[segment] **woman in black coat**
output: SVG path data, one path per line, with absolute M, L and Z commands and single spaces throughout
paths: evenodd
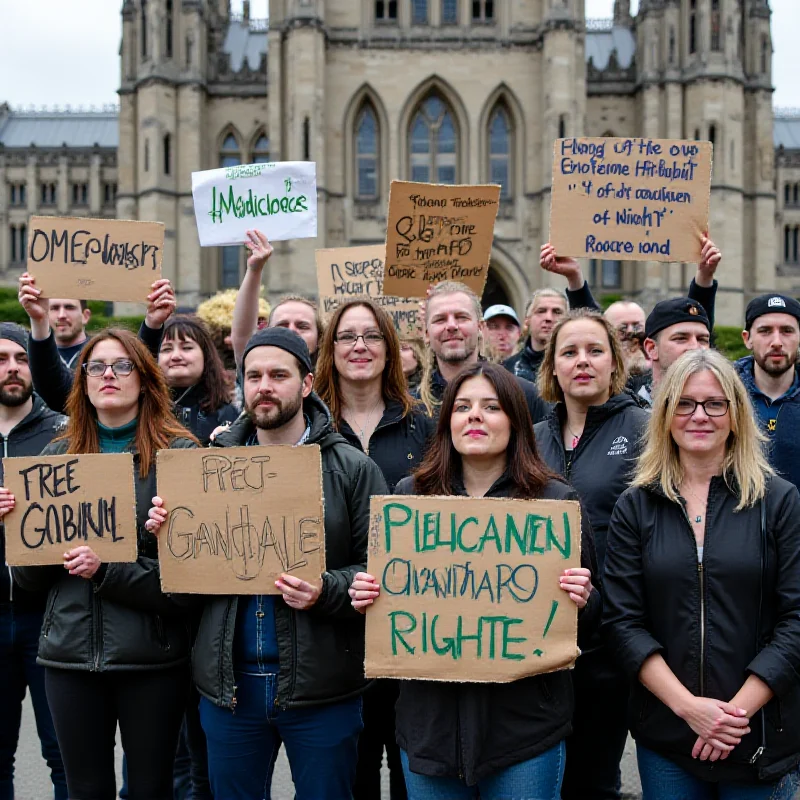
M 571 729 L 573 702 L 570 673 L 564 670 L 503 683 L 451 683 L 403 680 L 397 705 L 397 740 L 401 750 L 410 800 L 431 796 L 491 800 L 509 797 L 558 797 L 562 780 L 566 737 Z M 436 435 L 428 455 L 415 475 L 401 481 L 395 493 L 403 494 L 567 500 L 576 498 L 575 492 L 550 473 L 537 454 L 524 395 L 515 378 L 499 365 L 481 363 L 464 370 L 448 384 L 443 400 Z M 601 603 L 592 581 L 596 566 L 591 530 L 583 514 L 581 567 L 567 570 L 560 576 L 560 587 L 578 608 L 579 641 L 584 640 L 596 626 Z M 379 585 L 373 576 L 359 572 L 350 592 L 354 607 L 364 610 L 379 595 Z

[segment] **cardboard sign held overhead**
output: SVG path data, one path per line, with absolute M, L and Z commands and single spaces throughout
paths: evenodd
M 158 493 L 170 513 L 158 536 L 162 591 L 207 594 L 279 594 L 274 583 L 284 571 L 318 586 L 325 568 L 324 514 L 322 502 L 322 477 L 320 448 L 315 445 L 168 450 L 158 452 L 157 458 Z
M 699 262 L 701 258 L 700 236 L 708 230 L 711 173 L 713 149 L 710 142 L 637 138 L 582 138 L 555 140 L 550 223 L 550 240 L 559 256 L 587 257 L 594 259 L 681 262 Z
M 45 297 L 127 301 L 145 303 L 153 282 L 160 279 L 165 235 L 164 223 L 138 221 L 35 216 L 30 219 L 27 270 L 36 280 L 36 285 Z
M 316 250 L 318 288 L 321 306 L 326 319 L 338 308 L 342 301 L 360 297 L 369 297 L 389 313 L 399 334 L 404 337 L 422 336 L 421 308 L 418 301 L 383 294 L 383 282 L 386 245 L 370 245 L 361 247 L 321 249 Z
M 246 242 L 246 230 L 259 229 L 272 241 L 317 237 L 317 223 L 316 163 L 312 162 L 280 162 L 236 166 L 192 173 L 192 190 L 197 227 L 201 246 L 237 245 Z
M 577 501 L 526 501 L 492 498 L 391 496 L 372 498 L 368 548 L 368 572 L 379 581 L 382 593 L 366 613 L 366 676 L 477 682 L 508 682 L 530 675 L 571 667 L 579 653 L 577 646 L 577 608 L 558 584 L 562 570 L 580 566 L 580 507 Z
M 499 205 L 500 185 L 445 185 L 392 181 L 389 200 L 384 285 L 384 292 L 395 296 L 425 298 L 429 284 L 451 280 L 463 282 L 481 297 L 488 274 L 494 227 Z
M 3 460 L 4 484 L 15 497 L 15 509 L 5 517 L 6 560 L 9 565 L 21 566 L 64 564 L 63 553 L 87 544 L 103 562 L 134 562 L 137 558 L 137 536 L 133 458 L 130 453 L 116 454 L 63 455 L 8 458 Z

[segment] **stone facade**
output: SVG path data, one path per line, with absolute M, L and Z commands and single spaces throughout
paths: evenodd
M 501 180 L 504 187 L 485 302 L 508 302 L 522 310 L 531 291 L 551 279 L 538 269 L 538 248 L 547 239 L 553 139 L 559 136 L 600 135 L 711 139 L 715 144 L 710 233 L 724 251 L 717 316 L 720 323 L 739 324 L 747 300 L 755 293 L 781 286 L 800 289 L 800 268 L 789 233 L 789 261 L 783 258 L 784 228 L 791 223 L 800 232 L 800 204 L 791 190 L 786 204 L 775 171 L 776 161 L 800 192 L 800 154 L 784 147 L 777 156 L 772 138 L 770 9 L 767 0 L 641 0 L 634 19 L 628 0 L 616 0 L 613 21 L 586 21 L 582 0 L 270 0 L 270 22 L 250 20 L 247 0 L 242 17 L 232 17 L 228 0 L 125 0 L 122 13 L 117 216 L 160 220 L 167 224 L 164 270 L 174 281 L 181 306 L 191 306 L 224 285 L 237 284 L 245 263 L 242 251 L 199 248 L 190 193 L 192 171 L 257 160 L 313 160 L 318 164 L 319 238 L 278 243 L 265 277 L 271 297 L 289 291 L 314 292 L 314 248 L 383 242 L 389 185 L 392 178 L 468 183 Z M 597 293 L 624 293 L 649 305 L 661 297 L 686 290 L 693 266 L 609 261 L 586 264 L 587 277 Z M 9 220 L 0 204 L 1 249 Z

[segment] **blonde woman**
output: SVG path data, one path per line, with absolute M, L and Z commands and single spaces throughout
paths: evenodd
M 672 365 L 656 395 L 645 448 L 632 486 L 619 499 L 611 519 L 604 580 L 605 624 L 620 662 L 634 680 L 630 718 L 637 751 L 644 800 L 790 800 L 798 787 L 797 765 L 800 760 L 800 556 L 800 497 L 795 486 L 774 475 L 764 457 L 747 394 L 732 365 L 715 351 L 689 351 Z

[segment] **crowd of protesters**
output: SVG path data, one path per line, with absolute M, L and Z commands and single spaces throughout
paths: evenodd
M 80 299 L 44 299 L 32 273 L 19 278 L 19 297 L 30 328 L 0 321 L 0 433 L 2 457 L 124 452 L 133 454 L 138 556 L 134 563 L 103 563 L 87 544 L 65 551 L 63 566 L 5 568 L 2 578 L 0 800 L 11 800 L 23 697 L 29 691 L 56 800 L 184 800 L 267 800 L 279 749 L 285 747 L 298 800 L 379 800 L 385 752 L 391 800 L 620 800 L 620 762 L 629 733 L 634 737 L 644 800 L 791 800 L 800 788 L 800 376 L 800 302 L 777 292 L 753 298 L 743 321 L 743 342 L 753 354 L 732 364 L 713 348 L 714 307 L 721 252 L 707 237 L 687 295 L 662 301 L 648 312 L 632 300 L 617 301 L 602 312 L 575 261 L 542 246 L 540 268 L 566 279 L 568 289 L 539 288 L 523 312 L 502 304 L 488 307 L 463 283 L 433 285 L 421 305 L 421 334 L 397 333 L 388 312 L 367 297 L 343 301 L 325 321 L 313 299 L 291 294 L 269 308 L 259 293 L 272 246 L 261 232 L 250 231 L 247 268 L 228 320 L 176 313 L 176 299 L 168 279 L 153 283 L 138 336 L 118 328 L 87 334 L 91 312 Z M 501 683 L 366 680 L 364 618 L 381 591 L 366 562 L 370 496 L 392 494 L 580 501 L 581 565 L 561 573 L 558 587 L 577 609 L 579 656 L 574 668 Z M 284 573 L 272 595 L 216 596 L 168 594 L 161 590 L 157 538 L 170 510 L 159 495 L 155 453 L 162 448 L 319 445 L 322 462 L 326 569 L 319 586 Z M 116 728 L 125 755 L 124 786 L 115 786 Z M 0 518 L 15 508 L 16 497 L 0 486 Z

